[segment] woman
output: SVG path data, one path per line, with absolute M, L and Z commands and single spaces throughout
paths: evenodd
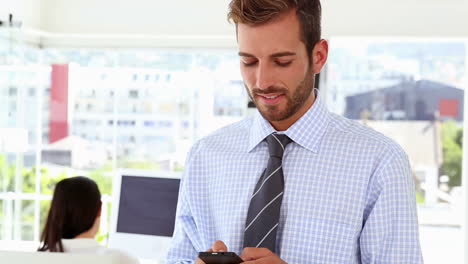
M 99 230 L 101 211 L 101 195 L 97 184 L 92 180 L 88 178 L 79 176 L 65 179 L 61 181 L 56 185 L 46 224 L 41 237 L 41 245 L 38 251 L 77 253 L 104 254 L 117 254 L 122 261 L 120 263 L 138 263 L 138 260 L 122 252 L 115 249 L 109 249 L 99 245 L 94 238 Z

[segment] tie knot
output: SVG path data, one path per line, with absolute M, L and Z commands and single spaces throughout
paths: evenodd
M 266 140 L 267 140 L 269 151 L 270 157 L 277 157 L 281 159 L 282 159 L 284 151 L 284 150 L 288 144 L 292 142 L 292 141 L 287 135 L 281 134 L 277 134 L 273 133 L 268 136 Z

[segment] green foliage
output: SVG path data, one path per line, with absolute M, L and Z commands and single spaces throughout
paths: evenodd
M 420 192 L 416 192 L 416 200 L 417 204 L 423 204 L 425 203 L 425 199 L 424 195 Z
M 112 178 L 113 180 L 112 173 L 112 166 L 110 163 L 88 173 L 87 177 L 91 178 L 92 179 L 98 184 L 101 194 L 106 194 L 111 195 L 112 193 Z
M 157 163 L 149 161 L 139 161 L 124 159 L 122 159 L 118 161 L 118 163 L 120 168 L 130 168 L 137 169 L 156 170 L 160 170 L 160 165 Z
M 96 235 L 96 239 L 99 243 L 103 243 L 108 237 L 108 233 L 104 234 L 101 233 L 101 231 L 100 229 Z
M 174 171 L 177 172 L 183 172 L 184 168 L 184 165 L 183 164 L 175 163 L 174 167 Z
M 51 170 L 46 167 L 41 167 L 39 171 L 41 179 L 40 182 L 40 186 L 41 194 L 52 195 L 56 184 L 63 179 L 74 176 L 79 176 L 75 173 L 71 172 L 71 169 L 67 168 Z M 82 176 L 86 176 L 94 180 L 98 185 L 101 191 L 101 193 L 110 195 L 112 191 L 112 168 L 110 164 L 106 164 L 100 168 L 87 172 L 86 175 L 80 175 Z M 0 187 L 2 183 L 6 183 L 6 191 L 15 191 L 15 183 L 16 165 L 7 163 L 5 155 L 0 155 Z M 22 168 L 21 170 L 22 188 L 21 189 L 23 193 L 36 193 L 36 167 L 31 168 Z M 3 185 L 0 190 L 0 192 L 3 188 Z
M 462 162 L 462 149 L 463 129 L 453 121 L 449 121 L 442 124 L 442 132 L 441 132 L 443 151 L 443 156 L 442 173 L 449 176 L 449 186 L 461 186 L 461 174 L 462 170 L 461 166 Z

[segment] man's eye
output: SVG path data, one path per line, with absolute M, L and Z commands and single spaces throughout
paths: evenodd
M 276 63 L 278 66 L 285 67 L 289 66 L 292 62 L 293 61 L 281 62 L 277 61 Z
M 252 66 L 254 66 L 257 62 L 258 61 L 246 62 L 243 61 L 242 64 L 247 67 Z

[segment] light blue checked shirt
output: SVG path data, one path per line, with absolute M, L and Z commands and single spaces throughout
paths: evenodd
M 406 154 L 396 143 L 379 133 L 358 123 L 328 112 L 320 95 L 312 107 L 284 133 L 294 141 L 286 147 L 283 159 L 285 187 L 277 238 L 277 254 L 289 264 L 375 263 L 422 263 L 419 240 L 414 187 L 411 170 Z M 251 195 L 258 180 L 265 168 L 268 160 L 268 147 L 265 138 L 276 130 L 261 115 L 257 115 L 221 129 L 197 142 L 189 153 L 180 190 L 175 232 L 167 259 L 168 263 L 193 263 L 199 252 L 209 249 L 215 240 L 223 240 L 229 249 L 241 255 L 246 218 Z

